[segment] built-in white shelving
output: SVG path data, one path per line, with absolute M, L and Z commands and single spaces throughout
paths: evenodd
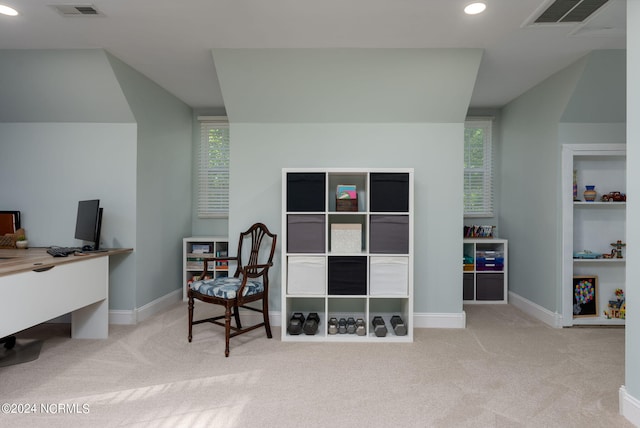
M 491 304 L 508 302 L 508 243 L 507 239 L 491 238 L 464 238 L 463 243 L 463 250 L 464 254 L 463 263 L 463 303 L 468 304 Z
M 183 239 L 183 282 L 182 286 L 183 294 L 183 300 L 187 302 L 187 287 L 189 283 L 200 276 L 203 272 L 205 260 L 217 257 L 222 257 L 229 256 L 228 251 L 228 237 L 188 237 Z M 229 268 L 229 263 L 224 261 L 218 261 L 214 267 L 214 271 L 210 274 L 216 277 L 224 276 L 228 276 Z
M 604 312 L 609 310 L 609 301 L 616 301 L 615 290 L 619 288 L 625 290 L 625 252 L 623 247 L 621 259 L 610 253 L 615 248 L 612 244 L 620 240 L 624 243 L 626 235 L 626 203 L 622 201 L 602 201 L 602 195 L 612 192 L 626 193 L 626 146 L 622 144 L 565 144 L 562 148 L 562 221 L 563 228 L 562 247 L 562 274 L 563 326 L 582 325 L 624 325 L 624 319 L 607 317 Z M 585 313 L 580 313 L 581 308 L 574 305 L 574 294 L 581 277 L 596 278 L 595 310 L 590 309 Z M 596 198 L 593 202 L 586 201 L 583 195 L 586 185 L 594 185 L 597 193 Z M 585 252 L 596 255 L 596 258 L 575 258 L 576 254 Z M 577 190 L 574 197 L 574 176 Z

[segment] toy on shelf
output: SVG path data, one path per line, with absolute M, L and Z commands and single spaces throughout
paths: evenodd
M 622 193 L 618 191 L 613 191 L 606 194 L 602 195 L 601 200 L 605 202 L 625 202 L 626 200 L 626 194 Z
M 615 247 L 616 253 L 616 258 L 623 258 L 622 252 L 622 248 L 626 246 L 627 245 L 620 240 L 616 240 L 618 241 L 615 243 L 611 243 L 610 245 L 614 247 Z
M 609 300 L 608 310 L 603 311 L 604 315 L 607 319 L 615 319 L 613 318 L 622 319 L 626 319 L 626 304 L 624 294 L 624 290 L 617 288 L 615 291 L 616 300 Z
M 585 250 L 578 252 L 574 252 L 573 257 L 575 259 L 591 259 L 602 258 L 603 255 L 600 253 L 593 252 L 589 250 Z

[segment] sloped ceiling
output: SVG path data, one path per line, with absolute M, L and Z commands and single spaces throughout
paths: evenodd
M 232 122 L 449 122 L 463 122 L 469 104 L 482 54 L 481 49 L 213 49 L 213 56 L 228 116 Z

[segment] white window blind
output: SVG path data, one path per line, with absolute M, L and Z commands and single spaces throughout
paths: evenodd
M 464 145 L 464 216 L 469 217 L 493 217 L 492 144 L 492 120 L 469 120 L 465 122 Z
M 199 218 L 227 217 L 229 209 L 229 172 L 230 150 L 229 125 L 226 117 L 199 117 L 201 124 L 201 142 L 197 161 L 198 165 L 198 196 L 197 213 Z

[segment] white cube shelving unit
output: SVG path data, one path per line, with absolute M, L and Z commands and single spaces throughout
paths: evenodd
M 413 169 L 367 168 L 287 168 L 282 170 L 282 322 L 282 341 L 334 341 L 413 342 Z M 320 321 L 318 331 L 312 335 L 289 333 L 288 328 L 292 315 L 300 311 L 306 318 L 312 311 L 319 315 Z M 329 318 L 362 318 L 366 324 L 366 334 L 330 334 L 328 330 Z M 344 201 L 336 202 L 337 185 L 356 185 L 358 202 L 353 202 L 352 211 L 343 211 Z M 388 331 L 386 336 L 379 337 L 374 334 L 372 319 L 380 315 L 384 320 Z M 390 320 L 393 315 L 398 315 L 407 327 L 405 335 L 396 335 Z

